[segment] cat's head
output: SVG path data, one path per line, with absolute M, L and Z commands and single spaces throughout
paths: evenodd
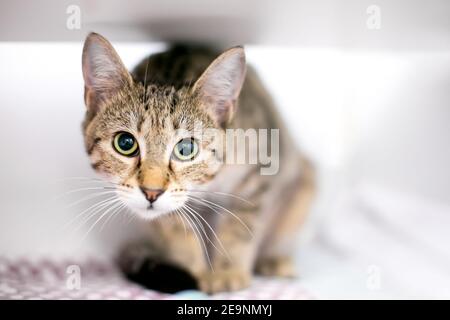
M 147 87 L 134 80 L 109 42 L 100 35 L 92 33 L 87 38 L 84 45 L 82 62 L 85 85 L 85 102 L 87 109 L 83 128 L 86 148 L 91 160 L 93 168 L 105 178 L 116 186 L 119 198 L 134 212 L 142 217 L 150 219 L 165 213 L 171 212 L 183 206 L 194 191 L 215 177 L 223 163 L 223 153 L 217 152 L 221 145 L 220 135 L 224 133 L 223 129 L 232 118 L 237 106 L 237 99 L 245 77 L 245 59 L 243 47 L 236 47 L 226 51 L 213 61 L 193 85 L 177 89 L 152 85 Z M 207 129 L 200 132 L 195 128 L 198 124 Z

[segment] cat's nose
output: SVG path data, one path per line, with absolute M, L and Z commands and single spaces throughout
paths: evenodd
M 142 187 L 141 189 L 145 196 L 147 200 L 151 203 L 155 202 L 158 198 L 158 197 L 164 193 L 164 190 L 162 189 L 154 189 L 144 188 Z

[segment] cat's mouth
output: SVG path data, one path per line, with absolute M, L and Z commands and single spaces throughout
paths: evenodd
M 150 220 L 175 211 L 182 208 L 185 204 L 188 198 L 187 195 L 181 195 L 178 193 L 175 195 L 168 191 L 162 193 L 157 197 L 146 196 L 141 190 L 138 189 L 126 194 L 117 194 L 124 204 L 130 209 L 132 213 L 146 220 Z

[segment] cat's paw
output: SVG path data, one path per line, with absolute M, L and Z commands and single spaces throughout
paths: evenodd
M 213 271 L 208 271 L 202 274 L 198 278 L 198 286 L 203 292 L 211 294 L 220 292 L 229 291 L 235 291 L 240 290 L 246 288 L 250 285 L 252 278 L 251 273 L 237 268 L 231 268 L 227 269 L 221 269 Z
M 255 272 L 260 275 L 265 276 L 274 276 L 291 278 L 296 276 L 295 264 L 292 258 L 288 256 L 276 256 L 274 257 L 265 257 L 258 259 L 255 268 Z
M 166 293 L 174 293 L 180 291 L 197 289 L 196 279 L 185 269 L 170 262 L 163 258 L 159 252 L 157 252 L 155 248 L 148 244 L 144 243 L 133 243 L 126 246 L 119 257 L 118 262 L 121 269 L 129 280 L 133 281 L 149 289 L 159 291 Z

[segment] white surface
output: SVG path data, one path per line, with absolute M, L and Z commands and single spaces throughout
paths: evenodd
M 317 232 L 315 240 L 304 244 L 299 253 L 298 259 L 304 285 L 319 297 L 327 299 L 345 298 L 360 299 L 398 298 L 409 299 L 437 299 L 450 299 L 450 260 L 448 227 L 450 223 L 450 206 L 396 191 L 384 189 L 374 185 L 364 185 L 355 190 L 349 190 L 336 199 L 333 210 Z

